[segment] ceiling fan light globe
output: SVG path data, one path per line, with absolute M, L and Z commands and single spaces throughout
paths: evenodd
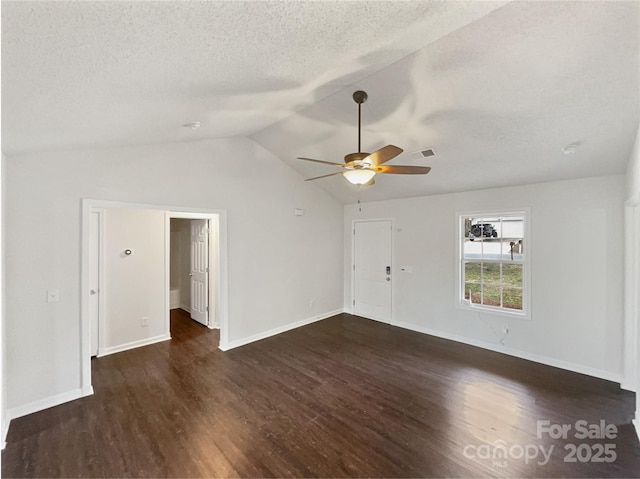
M 343 176 L 351 183 L 355 185 L 362 185 L 369 182 L 375 175 L 376 173 L 375 171 L 367 169 L 353 169 L 342 172 Z

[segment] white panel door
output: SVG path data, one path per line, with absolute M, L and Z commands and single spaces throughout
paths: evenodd
M 90 240 L 89 259 L 89 294 L 91 338 L 91 356 L 97 356 L 99 345 L 98 340 L 100 304 L 100 261 L 101 213 L 97 212 L 91 212 L 90 217 L 90 231 L 89 236 Z
M 391 322 L 391 302 L 392 280 L 391 274 L 392 236 L 392 224 L 390 220 L 355 222 L 354 227 L 354 314 L 389 323 Z
M 191 236 L 190 273 L 191 283 L 190 287 L 191 303 L 191 318 L 205 325 L 208 325 L 208 265 L 209 261 L 208 254 L 208 220 L 191 220 Z

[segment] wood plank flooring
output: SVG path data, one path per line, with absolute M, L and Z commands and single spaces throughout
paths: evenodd
M 171 341 L 92 360 L 95 395 L 12 421 L 2 460 L 2 477 L 517 477 L 640 477 L 640 447 L 632 425 L 634 395 L 611 383 L 344 314 L 224 353 L 217 350 L 218 332 L 210 330 L 173 311 Z M 614 439 L 576 439 L 575 422 L 616 424 L 618 431 Z M 537 431 L 537 420 L 573 425 L 567 439 L 553 439 Z M 593 457 L 603 459 L 596 444 L 612 444 L 616 457 L 614 462 L 592 462 Z M 565 462 L 568 443 L 580 450 L 575 462 Z M 551 452 L 545 464 L 540 446 Z

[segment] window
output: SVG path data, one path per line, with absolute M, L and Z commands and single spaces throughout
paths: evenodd
M 525 211 L 502 213 L 459 214 L 459 240 L 460 244 L 459 265 L 459 305 L 464 308 L 475 309 L 504 313 L 524 317 L 528 317 L 528 261 L 529 247 L 527 221 L 527 215 Z

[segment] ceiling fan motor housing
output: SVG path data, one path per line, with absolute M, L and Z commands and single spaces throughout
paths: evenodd
M 353 93 L 353 98 L 356 103 L 361 104 L 365 102 L 367 100 L 368 96 L 366 92 L 364 91 L 360 91 L 360 90 Z
M 358 152 L 356 153 L 351 153 L 344 156 L 345 164 L 349 165 L 357 161 L 361 161 L 365 158 L 370 155 L 370 153 L 364 152 Z

